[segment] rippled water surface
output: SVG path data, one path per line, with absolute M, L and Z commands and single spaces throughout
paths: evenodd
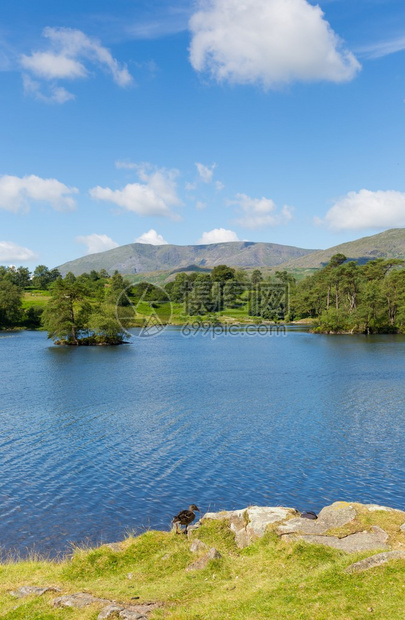
M 112 541 L 119 539 L 129 530 L 169 527 L 172 514 L 194 502 L 203 510 L 240 508 L 249 504 L 280 505 L 316 510 L 337 499 L 387 504 L 405 510 L 405 338 L 393 336 L 366 337 L 313 335 L 295 330 L 284 336 L 222 336 L 214 339 L 201 335 L 185 338 L 175 327 L 154 338 L 135 338 L 134 344 L 123 347 L 66 349 L 52 346 L 43 333 L 0 334 L 0 474 L 0 546 L 4 552 L 32 549 L 52 555 L 69 550 L 69 543 Z

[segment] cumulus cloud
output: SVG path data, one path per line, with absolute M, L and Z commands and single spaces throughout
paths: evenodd
M 345 49 L 341 40 L 331 28 L 319 6 L 314 6 L 306 0 L 213 0 L 200 0 L 200 9 L 192 17 L 189 25 L 192 35 L 190 50 L 190 61 L 196 71 L 210 73 L 213 78 L 220 82 L 226 81 L 239 84 L 262 84 L 266 89 L 297 81 L 309 82 L 323 80 L 343 82 L 353 79 L 361 67 L 352 53 Z
M 163 236 L 157 233 L 155 229 L 150 229 L 149 231 L 144 233 L 139 237 L 135 239 L 135 243 L 148 244 L 157 246 L 162 245 L 167 245 L 168 243 L 163 237 Z
M 74 79 L 87 76 L 87 71 L 83 64 L 62 54 L 57 54 L 46 52 L 36 52 L 29 56 L 22 55 L 21 62 L 24 69 L 28 70 L 40 77 L 44 79 L 49 80 L 60 78 Z
M 124 188 L 116 190 L 107 187 L 105 188 L 98 186 L 90 190 L 90 194 L 93 199 L 110 202 L 126 210 L 131 211 L 141 216 L 161 216 L 168 217 L 172 219 L 179 219 L 179 216 L 173 212 L 172 208 L 181 205 L 181 201 L 177 193 L 177 186 L 176 179 L 179 173 L 178 170 L 154 169 L 148 164 L 133 165 L 136 170 L 141 183 L 133 183 L 127 184 Z
M 292 219 L 292 207 L 285 206 L 280 210 L 278 210 L 273 200 L 264 197 L 260 198 L 252 198 L 245 194 L 240 193 L 235 196 L 235 200 L 229 202 L 229 204 L 233 204 L 238 206 L 238 210 L 243 216 L 236 221 L 241 226 L 250 229 L 254 229 L 285 224 Z
M 216 164 L 215 163 L 210 166 L 206 166 L 201 163 L 196 162 L 198 163 L 194 164 L 196 165 L 200 179 L 205 183 L 211 183 L 212 181 L 214 170 L 216 168 Z
M 212 230 L 208 232 L 204 232 L 201 237 L 197 243 L 202 245 L 228 242 L 232 242 L 239 241 L 237 234 L 233 231 L 222 228 L 218 228 Z
M 67 211 L 76 209 L 76 202 L 72 195 L 77 194 L 79 189 L 73 187 L 69 187 L 55 179 L 46 179 L 33 175 L 22 177 L 4 175 L 0 177 L 0 209 L 4 209 L 15 213 L 29 210 L 31 202 L 48 203 L 57 211 Z
M 92 254 L 102 252 L 113 249 L 120 245 L 106 235 L 102 234 L 100 235 L 95 233 L 85 236 L 77 236 L 75 240 L 76 242 L 84 244 L 87 246 L 86 250 L 86 254 Z
M 371 191 L 363 189 L 358 192 L 350 191 L 347 195 L 336 201 L 323 220 L 316 218 L 316 224 L 326 224 L 328 227 L 337 231 L 348 230 L 375 229 L 405 227 L 405 194 L 394 190 L 384 191 Z
M 0 262 L 21 261 L 31 261 L 37 258 L 37 255 L 31 250 L 27 248 L 19 246 L 12 242 L 0 241 Z
M 122 87 L 128 86 L 132 82 L 132 78 L 126 66 L 120 63 L 114 58 L 109 50 L 103 46 L 97 39 L 89 37 L 80 30 L 65 28 L 48 28 L 43 31 L 43 35 L 49 42 L 49 49 L 44 51 L 35 51 L 28 55 L 21 55 L 20 62 L 22 68 L 39 79 L 53 82 L 52 90 L 59 89 L 54 81 L 64 79 L 72 80 L 90 77 L 90 72 L 86 66 L 85 62 L 95 65 L 110 73 L 115 83 Z M 34 81 L 30 83 L 25 76 L 24 87 L 26 93 L 31 93 L 38 99 L 46 101 L 53 95 L 44 94 L 41 98 L 40 83 Z M 66 91 L 70 97 L 57 96 L 53 97 L 53 102 L 63 103 L 74 97 Z

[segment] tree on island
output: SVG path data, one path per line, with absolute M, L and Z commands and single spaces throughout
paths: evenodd
M 113 305 L 104 303 L 93 307 L 88 298 L 82 281 L 76 278 L 72 273 L 68 273 L 64 279 L 58 278 L 51 288 L 51 298 L 43 314 L 42 321 L 45 328 L 48 332 L 48 337 L 54 340 L 56 344 L 75 345 L 73 346 L 86 345 L 120 344 L 124 342 L 124 332 L 115 315 Z

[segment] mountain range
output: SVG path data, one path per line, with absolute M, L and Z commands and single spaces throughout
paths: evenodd
M 116 270 L 123 274 L 139 274 L 164 271 L 169 273 L 176 271 L 208 270 L 219 264 L 226 264 L 233 267 L 248 268 L 274 268 L 298 271 L 319 269 L 328 262 L 334 254 L 342 253 L 349 259 L 363 263 L 376 258 L 398 258 L 405 259 L 405 228 L 389 230 L 378 234 L 335 246 L 325 250 L 305 249 L 291 246 L 260 242 L 233 242 L 204 245 L 190 245 L 186 246 L 168 245 L 157 246 L 137 243 L 125 245 L 108 251 L 89 255 L 70 261 L 57 267 L 63 276 L 70 271 L 76 275 L 93 270 L 99 271 L 103 268 L 111 274 Z

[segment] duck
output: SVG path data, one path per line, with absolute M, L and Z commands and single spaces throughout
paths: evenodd
M 187 529 L 190 524 L 194 521 L 195 517 L 195 512 L 200 512 L 199 508 L 195 504 L 191 504 L 188 510 L 183 510 L 173 517 L 172 521 L 176 526 L 176 533 L 180 533 L 178 527 L 180 523 L 180 526 L 184 525 L 185 529 L 184 533 L 187 533 Z

